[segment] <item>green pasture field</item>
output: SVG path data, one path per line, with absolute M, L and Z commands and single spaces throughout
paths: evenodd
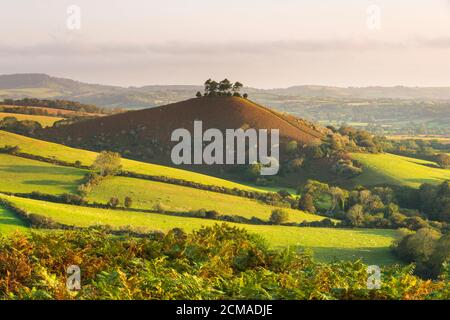
M 3 131 L 0 130 L 0 147 L 6 145 L 19 146 L 22 152 L 54 159 L 70 162 L 80 161 L 84 165 L 91 165 L 99 153 L 97 153 L 85 150 L 72 148 L 57 144 L 31 138 Z M 185 170 L 147 163 L 126 159 L 122 159 L 123 169 L 129 171 L 142 174 L 163 176 L 191 181 L 203 184 L 219 186 L 230 188 L 237 188 L 245 190 L 266 192 L 263 188 L 258 188 L 214 177 Z
M 292 246 L 304 249 L 312 249 L 317 259 L 321 261 L 331 261 L 339 259 L 348 260 L 355 260 L 361 258 L 367 263 L 371 264 L 384 265 L 398 263 L 389 248 L 397 236 L 397 232 L 393 230 L 373 229 L 344 229 L 322 228 L 308 228 L 276 226 L 239 224 L 229 224 L 244 228 L 250 232 L 263 236 L 273 248 Z M 173 216 L 161 214 L 135 212 L 82 207 L 7 196 L 0 194 L 0 198 L 4 198 L 23 209 L 29 212 L 49 217 L 56 221 L 64 224 L 85 227 L 97 225 L 108 225 L 114 228 L 118 228 L 126 226 L 148 231 L 153 230 L 167 231 L 176 227 L 182 228 L 188 232 L 204 226 L 209 226 L 219 222 L 213 220 Z
M 81 169 L 59 166 L 6 154 L 0 154 L 0 192 L 29 193 L 34 191 L 38 191 L 44 193 L 52 194 L 75 193 L 78 187 L 81 183 L 86 171 Z
M 183 212 L 202 209 L 211 210 L 216 210 L 221 214 L 242 216 L 248 218 L 255 216 L 261 219 L 268 220 L 275 207 L 267 205 L 255 200 L 224 194 L 175 185 L 132 178 L 122 177 L 111 177 L 104 180 L 88 194 L 87 200 L 91 202 L 107 203 L 111 197 L 118 197 L 121 202 L 121 206 L 123 206 L 124 198 L 128 196 L 133 200 L 132 204 L 132 208 L 143 209 L 152 209 L 159 208 L 168 211 L 176 211 Z M 296 222 L 309 221 L 318 221 L 323 219 L 323 217 L 286 207 L 285 211 L 290 213 L 290 221 Z
M 0 235 L 5 234 L 9 234 L 18 231 L 25 231 L 28 229 L 25 223 L 20 219 L 12 212 L 8 210 L 1 205 L 0 206 Z
M 362 163 L 364 167 L 363 173 L 354 179 L 355 183 L 363 185 L 372 185 L 385 184 L 402 185 L 417 188 L 423 183 L 428 183 L 437 184 L 450 179 L 450 170 L 439 168 L 434 162 L 407 157 L 390 154 L 377 154 L 353 153 L 352 157 Z

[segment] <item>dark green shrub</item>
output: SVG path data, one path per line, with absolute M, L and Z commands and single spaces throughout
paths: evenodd
M 270 217 L 270 221 L 274 224 L 281 224 L 287 222 L 289 219 L 289 213 L 281 209 L 277 209 L 273 210 Z

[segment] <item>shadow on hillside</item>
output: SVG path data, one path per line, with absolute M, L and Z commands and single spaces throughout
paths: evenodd
M 65 188 L 68 187 L 73 187 L 75 182 L 74 183 L 68 182 L 63 182 L 59 180 L 55 180 L 43 179 L 41 180 L 29 180 L 23 181 L 24 184 L 31 185 L 35 185 L 56 186 L 60 186 Z
M 41 166 L 37 165 L 36 166 L 22 165 L 0 165 L 0 171 L 8 172 L 13 173 L 36 173 L 60 175 L 64 175 L 70 173 L 78 173 L 79 171 L 78 169 L 62 167 Z
M 409 178 L 411 179 L 406 179 L 404 180 L 413 183 L 421 184 L 425 183 L 432 184 L 436 184 L 440 183 L 444 181 L 444 179 L 442 176 L 441 178 L 435 177 L 437 178 L 432 178 L 422 179 L 424 178 L 418 179 Z
M 389 229 L 373 229 L 366 228 L 362 229 L 352 229 L 352 231 L 360 234 L 367 235 L 372 235 L 389 237 L 389 238 L 396 234 L 395 230 Z
M 77 191 L 77 186 L 81 184 L 82 183 L 82 179 L 71 182 L 69 182 L 58 180 L 43 179 L 41 180 L 28 180 L 21 182 L 26 185 L 45 186 L 55 186 L 61 189 L 61 191 L 65 191 L 69 193 L 76 193 Z M 33 191 L 40 191 L 38 187 L 37 189 Z
M 418 165 L 421 165 L 432 168 L 438 169 L 442 169 L 441 167 L 436 164 L 428 163 L 422 163 Z
M 21 221 L 12 217 L 0 217 L 0 225 L 5 225 L 12 226 L 23 227 L 24 225 Z

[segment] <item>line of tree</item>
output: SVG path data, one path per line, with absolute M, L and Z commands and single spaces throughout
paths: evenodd
M 304 186 L 300 187 L 298 192 L 301 196 L 298 202 L 298 208 L 311 213 L 315 213 L 332 218 L 341 220 L 343 226 L 372 228 L 405 228 L 416 231 L 422 228 L 432 228 L 446 232 L 450 227 L 450 190 L 450 182 L 444 182 L 440 185 L 423 184 L 419 190 L 412 190 L 410 196 L 406 196 L 408 190 L 379 186 L 368 189 L 361 187 L 352 190 L 348 190 L 309 179 Z M 414 198 L 418 203 L 413 203 L 405 198 Z
M 80 112 L 97 113 L 108 113 L 108 110 L 91 104 L 84 104 L 79 102 L 73 101 L 55 99 L 57 100 L 38 99 L 36 98 L 24 98 L 16 100 L 12 99 L 6 99 L 0 104 L 7 105 L 21 106 L 34 107 L 46 107 L 54 109 L 60 109 L 76 111 Z
M 229 81 L 226 77 L 225 79 L 219 82 L 211 79 L 206 80 L 204 84 L 204 96 L 233 96 L 242 97 L 239 91 L 243 88 L 243 84 L 237 81 L 233 83 Z M 199 90 L 196 95 L 196 96 L 201 98 L 202 94 Z M 246 99 L 249 95 L 245 92 L 242 96 Z
M 42 125 L 38 122 L 33 120 L 19 120 L 15 117 L 11 116 L 8 116 L 0 120 L 0 130 L 4 130 L 6 131 L 24 135 L 33 135 L 36 130 L 42 129 Z
M 64 114 L 64 111 L 50 112 L 45 108 L 34 107 L 18 106 L 8 106 L 2 105 L 4 106 L 0 106 L 0 112 L 16 114 L 37 115 L 43 116 L 56 117 L 60 117 L 64 118 L 69 116 L 68 114 Z

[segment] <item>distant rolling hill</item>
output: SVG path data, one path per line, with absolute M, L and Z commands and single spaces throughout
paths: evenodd
M 299 96 L 323 98 L 342 98 L 365 99 L 443 99 L 447 100 L 450 99 L 450 87 L 414 87 L 398 86 L 386 87 L 380 86 L 358 87 L 342 87 L 311 85 L 304 85 L 302 86 L 295 86 L 284 88 L 266 90 L 266 92 L 284 96 Z
M 0 99 L 9 98 L 17 99 L 25 97 L 72 100 L 104 107 L 116 107 L 133 109 L 159 106 L 188 99 L 194 96 L 197 91 L 202 91 L 203 87 L 199 85 L 148 85 L 140 87 L 125 87 L 96 84 L 90 84 L 63 78 L 53 77 L 46 74 L 31 73 L 27 74 L 20 74 L 0 75 Z M 331 98 L 336 100 L 361 99 L 365 100 L 388 99 L 450 100 L 450 87 L 406 87 L 402 86 L 388 87 L 341 87 L 310 85 L 304 85 L 285 88 L 266 89 L 244 88 L 250 95 L 253 100 L 263 104 L 282 109 L 286 106 L 295 105 L 299 100 L 312 98 L 317 99 Z
M 280 129 L 280 140 L 295 140 L 303 145 L 314 145 L 319 144 L 324 136 L 323 129 L 301 119 L 274 111 L 242 98 L 221 96 L 196 98 L 160 107 L 128 112 L 80 122 L 71 125 L 53 128 L 47 128 L 37 133 L 38 138 L 98 151 L 103 150 L 116 150 L 127 156 L 142 160 L 167 161 L 174 143 L 169 142 L 173 130 L 180 128 L 185 128 L 192 132 L 194 120 L 203 120 L 203 130 L 210 128 L 216 128 L 222 131 L 226 129 L 236 129 L 245 127 L 259 129 Z
M 195 92 L 202 89 L 200 86 L 164 86 L 124 87 L 95 84 L 90 84 L 63 78 L 54 77 L 44 74 L 31 73 L 33 74 L 22 74 L 0 75 L 0 99 L 18 99 L 22 98 L 61 99 L 76 101 L 88 104 L 94 104 L 101 107 L 115 107 L 132 109 L 157 106 L 179 101 L 187 99 L 194 96 Z

